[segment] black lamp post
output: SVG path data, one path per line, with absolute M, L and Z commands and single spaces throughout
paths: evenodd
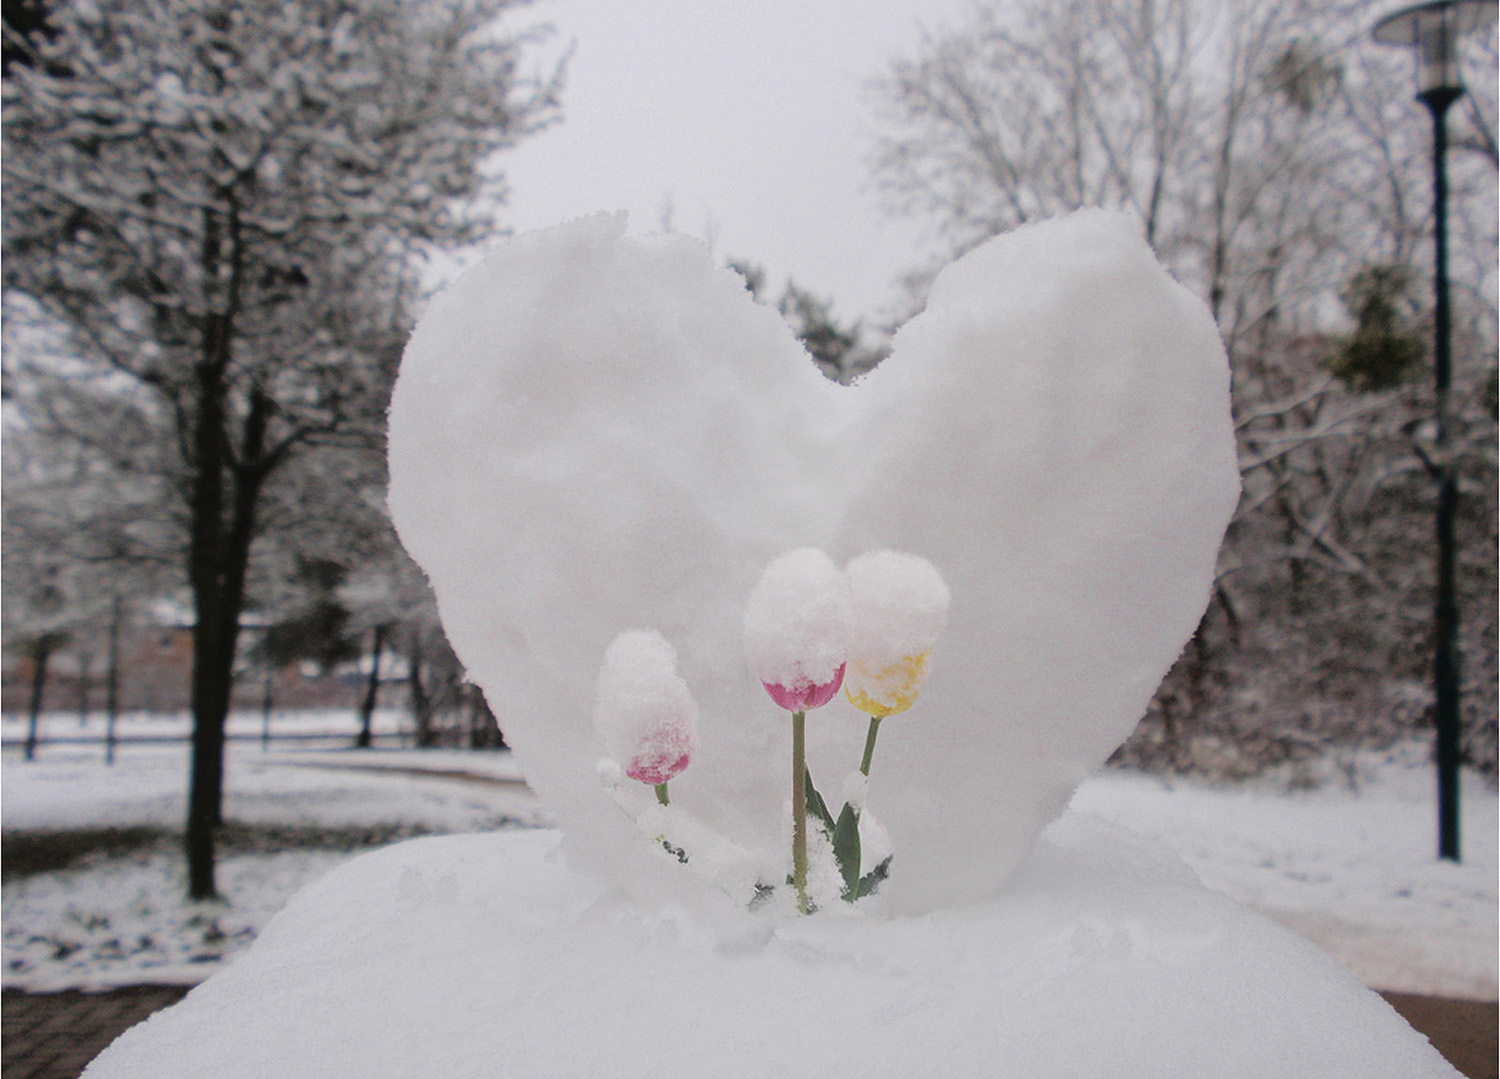
M 1415 48 L 1418 53 L 1418 99 L 1428 107 L 1433 121 L 1433 150 L 1435 333 L 1434 352 L 1436 433 L 1431 465 L 1438 481 L 1437 533 L 1438 549 L 1434 675 L 1438 794 L 1439 857 L 1459 861 L 1459 657 L 1457 647 L 1458 608 L 1456 599 L 1454 522 L 1457 499 L 1457 484 L 1448 444 L 1449 396 L 1451 381 L 1451 315 L 1447 271 L 1446 111 L 1463 93 L 1456 43 L 1463 34 L 1491 25 L 1497 17 L 1496 0 L 1431 0 L 1398 10 L 1379 21 L 1372 32 L 1376 42 Z

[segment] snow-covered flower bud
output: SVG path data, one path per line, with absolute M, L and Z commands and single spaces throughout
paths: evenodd
M 819 707 L 833 698 L 843 681 L 853 617 L 848 580 L 825 553 L 815 548 L 800 548 L 781 555 L 768 566 L 748 599 L 744 623 L 744 640 L 748 664 L 779 707 L 795 713 Z
M 764 687 L 777 705 L 789 711 L 806 711 L 820 707 L 832 700 L 842 683 L 846 669 L 845 665 L 840 665 L 830 680 L 821 683 L 796 677 L 790 684 L 775 682 L 763 682 Z
M 699 745 L 696 727 L 698 710 L 686 682 L 677 674 L 675 649 L 655 630 L 629 630 L 618 635 L 607 649 L 598 677 L 594 723 L 608 750 L 630 778 L 656 787 L 665 783 L 687 766 Z
M 844 690 L 851 703 L 868 715 L 882 717 L 903 712 L 912 706 L 931 668 L 931 653 L 946 624 L 950 593 L 938 570 L 925 558 L 883 549 L 860 556 L 846 566 L 855 620 Z

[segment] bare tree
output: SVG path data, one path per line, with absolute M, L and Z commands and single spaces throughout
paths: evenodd
M 490 231 L 504 190 L 488 159 L 555 117 L 560 74 L 528 79 L 519 66 L 530 33 L 505 33 L 498 25 L 512 0 L 375 0 L 352 9 L 340 0 L 254 0 L 242 4 L 185 0 L 98 0 L 57 5 L 28 43 L 29 58 L 10 64 L 4 104 L 4 284 L 32 298 L 68 334 L 73 353 L 93 374 L 84 397 L 55 382 L 41 404 L 74 439 L 91 441 L 90 408 L 109 400 L 131 408 L 158 463 L 130 474 L 159 489 L 174 521 L 195 611 L 193 680 L 194 746 L 186 841 L 191 897 L 214 895 L 213 844 L 221 806 L 224 727 L 253 547 L 263 529 L 267 499 L 290 462 L 322 445 L 363 437 L 381 421 L 416 255 L 429 246 L 468 243 Z
M 1429 515 L 1419 436 L 1428 399 L 1410 359 L 1425 342 L 1426 297 L 1416 288 L 1393 289 L 1383 312 L 1341 302 L 1387 267 L 1406 283 L 1424 278 L 1429 219 L 1424 124 L 1394 87 L 1411 84 L 1402 61 L 1368 45 L 1368 5 L 1300 0 L 1036 0 L 978 5 L 961 27 L 928 36 L 872 86 L 880 124 L 871 167 L 893 213 L 922 216 L 933 224 L 933 266 L 1006 228 L 1085 205 L 1131 209 L 1163 262 L 1211 306 L 1229 354 L 1245 494 L 1227 538 L 1215 599 L 1193 646 L 1170 678 L 1146 732 L 1174 744 L 1189 738 L 1185 723 L 1242 735 L 1247 726 L 1272 733 L 1249 752 L 1263 759 L 1291 750 L 1308 730 L 1399 727 L 1420 717 L 1424 571 Z M 1464 437 L 1466 587 L 1480 618 L 1466 642 L 1478 689 L 1471 718 L 1471 753 L 1494 764 L 1493 513 L 1495 416 L 1480 403 L 1494 382 L 1494 36 L 1472 55 L 1470 108 L 1455 126 L 1455 249 L 1467 271 L 1458 346 Z M 1372 381 L 1362 364 L 1385 359 L 1400 373 Z
M 1192 0 L 1059 0 L 1048 4 L 977 6 L 968 25 L 950 33 L 926 36 L 914 58 L 898 59 L 874 86 L 882 120 L 873 161 L 874 173 L 895 212 L 930 217 L 951 246 L 960 250 L 1030 220 L 1092 205 L 1134 208 L 1152 241 L 1169 225 L 1174 194 L 1180 199 L 1204 112 L 1196 64 L 1210 33 Z
M 48 409 L 7 408 L 4 426 L 3 530 L 4 642 L 7 651 L 28 655 L 34 672 L 28 757 L 34 754 L 37 724 L 52 658 L 71 654 L 77 665 L 81 708 L 93 657 L 104 656 L 105 711 L 113 717 L 118 708 L 119 632 L 141 596 L 159 595 L 166 585 L 161 517 L 133 512 L 138 486 L 121 482 L 110 461 L 102 459 L 93 446 L 119 439 L 116 458 L 150 459 L 131 409 L 108 401 L 90 413 L 90 443 L 55 438 L 50 417 L 67 410 L 59 400 Z M 13 400 L 30 400 L 55 378 L 84 381 L 83 369 L 54 355 L 61 342 L 36 324 L 37 312 L 27 303 L 7 303 L 5 327 L 8 396 Z M 48 358 L 46 379 L 33 379 L 29 364 L 16 361 L 19 352 Z

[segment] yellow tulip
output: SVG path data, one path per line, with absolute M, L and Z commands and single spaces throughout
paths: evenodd
M 844 683 L 845 694 L 853 705 L 862 712 L 873 717 L 883 717 L 903 712 L 910 708 L 917 698 L 919 689 L 929 673 L 931 664 L 931 649 L 907 656 L 890 665 L 873 670 L 856 661 L 849 664 Z

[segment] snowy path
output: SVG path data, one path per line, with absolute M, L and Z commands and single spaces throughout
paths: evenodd
M 1463 824 L 1466 861 L 1458 867 L 1432 858 L 1431 772 L 1415 750 L 1383 757 L 1360 756 L 1347 771 L 1314 790 L 1288 794 L 1273 780 L 1230 789 L 1117 772 L 1095 777 L 1078 792 L 1073 806 L 1155 837 L 1186 860 L 1207 884 L 1248 903 L 1321 944 L 1372 987 L 1493 1001 L 1496 995 L 1497 796 L 1478 779 L 1466 776 Z M 96 859 L 72 868 L 4 882 L 4 985 L 35 990 L 201 980 L 243 949 L 288 896 L 353 852 L 302 847 L 270 853 L 250 848 L 221 859 L 222 904 L 181 902 L 182 870 L 176 842 L 168 838 L 117 857 Z M 230 753 L 227 818 L 249 826 L 347 837 L 362 830 L 458 832 L 547 823 L 546 815 L 523 785 L 510 755 L 393 751 L 262 754 L 258 747 L 235 745 Z M 175 830 L 182 818 L 186 747 L 158 746 L 127 749 L 113 768 L 104 767 L 95 749 L 51 747 L 32 765 L 7 752 L 0 791 L 0 820 L 6 831 L 141 826 Z M 453 778 L 411 774 L 413 770 L 461 773 Z
M 1497 794 L 1476 775 L 1464 775 L 1462 817 L 1464 861 L 1459 865 L 1437 860 L 1433 770 L 1413 746 L 1390 756 L 1363 755 L 1351 762 L 1359 787 L 1352 790 L 1344 770 L 1333 768 L 1320 790 L 1286 793 L 1270 782 L 1223 789 L 1114 772 L 1085 783 L 1073 800 L 1074 808 L 1097 814 L 1160 840 L 1192 866 L 1206 885 L 1235 897 L 1321 945 L 1369 986 L 1413 993 L 1494 1001 L 1497 995 Z

